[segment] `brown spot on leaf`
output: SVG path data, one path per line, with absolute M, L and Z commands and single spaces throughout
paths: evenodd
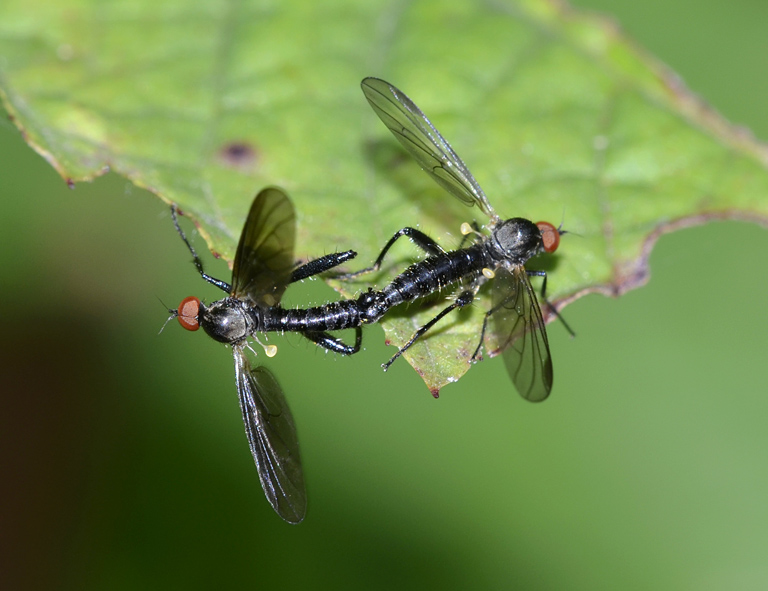
M 258 161 L 258 153 L 255 147 L 251 143 L 243 141 L 232 141 L 222 146 L 219 152 L 219 159 L 224 166 L 231 168 L 242 170 L 252 170 L 256 168 Z
M 75 183 L 73 179 L 69 178 L 67 178 L 66 181 L 67 185 L 70 189 L 74 189 L 75 187 Z

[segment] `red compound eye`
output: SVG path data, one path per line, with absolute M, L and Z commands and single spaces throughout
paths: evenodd
M 558 229 L 548 222 L 537 222 L 537 226 L 541 232 L 542 240 L 542 245 L 545 252 L 552 253 L 556 251 L 560 242 L 560 233 Z
M 187 330 L 192 331 L 198 330 L 200 326 L 198 320 L 198 316 L 200 308 L 200 300 L 193 296 L 191 296 L 184 299 L 180 304 L 177 311 L 177 317 L 181 326 Z

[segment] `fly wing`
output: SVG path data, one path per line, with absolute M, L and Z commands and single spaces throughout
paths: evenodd
M 236 378 L 240 404 L 250 449 L 255 462 L 262 487 L 269 502 L 280 517 L 290 523 L 296 524 L 301 522 L 306 515 L 307 498 L 301 465 L 297 435 L 293 419 L 281 388 L 272 373 L 263 367 L 252 367 L 242 348 L 235 346 L 234 351 Z
M 441 186 L 468 206 L 475 204 L 490 218 L 498 218 L 483 191 L 464 163 L 417 105 L 401 91 L 387 82 L 377 78 L 369 77 L 363 80 L 361 84 L 364 94 L 377 115 L 426 172 Z
M 534 292 L 524 268 L 520 266 L 510 270 L 502 267 L 496 271 L 493 288 L 493 326 L 499 349 L 503 351 L 503 356 L 507 370 L 516 388 L 522 397 L 533 402 L 542 401 L 548 397 L 552 388 L 553 376 L 552 363 L 544 321 Z
M 263 190 L 255 197 L 242 232 L 235 256 L 233 268 L 232 295 L 244 300 L 267 307 L 271 307 L 278 304 L 291 278 L 291 274 L 295 265 L 293 252 L 295 241 L 295 211 L 289 198 L 281 189 L 270 187 Z

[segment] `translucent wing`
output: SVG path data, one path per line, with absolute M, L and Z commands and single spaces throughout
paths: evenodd
M 288 522 L 295 524 L 302 521 L 306 513 L 307 499 L 300 459 L 297 435 L 292 416 L 280 386 L 272 374 L 264 367 L 252 367 L 240 345 L 233 347 L 237 385 L 240 404 L 250 449 L 257 468 L 262 487 L 268 500 L 278 515 Z
M 509 374 L 516 388 L 522 397 L 533 402 L 542 401 L 548 397 L 552 388 L 553 372 L 545 326 L 537 300 L 524 268 L 521 266 L 510 269 L 502 268 L 497 269 L 493 287 L 493 327 Z
M 278 304 L 291 278 L 291 274 L 295 266 L 293 252 L 295 241 L 295 211 L 289 198 L 281 189 L 271 187 L 263 190 L 255 197 L 242 232 L 234 260 L 232 287 L 232 295 L 249 302 L 269 307 Z
M 494 219 L 498 217 L 478 183 L 459 157 L 422 111 L 401 91 L 392 85 L 378 78 L 369 77 L 362 80 L 361 87 L 372 108 L 383 122 L 430 176 L 441 186 L 467 205 L 476 204 L 485 214 Z

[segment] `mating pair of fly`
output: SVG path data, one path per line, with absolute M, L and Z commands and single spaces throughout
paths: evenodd
M 551 392 L 553 373 L 544 320 L 528 276 L 543 276 L 542 298 L 546 288 L 546 273 L 524 269 L 524 265 L 533 255 L 556 251 L 562 231 L 547 222 L 534 223 L 522 218 L 501 219 L 464 163 L 420 109 L 401 90 L 378 78 L 365 78 L 361 87 L 373 110 L 422 167 L 441 186 L 468 206 L 477 205 L 489 219 L 487 236 L 466 225 L 462 232 L 475 238 L 472 245 L 448 252 L 425 234 L 410 227 L 398 231 L 385 246 L 371 268 L 338 276 L 349 279 L 378 269 L 388 251 L 400 236 L 407 236 L 429 256 L 410 266 L 379 291 L 370 288 L 356 298 L 303 309 L 284 309 L 279 304 L 287 285 L 330 270 L 356 256 L 354 250 L 326 255 L 297 267 L 294 260 L 295 212 L 287 195 L 278 188 L 263 189 L 253 201 L 235 255 L 231 285 L 206 274 L 200 259 L 179 226 L 174 208 L 173 220 L 203 278 L 229 295 L 206 306 L 196 297 L 185 298 L 173 313 L 184 328 L 193 331 L 201 327 L 211 337 L 233 348 L 237 388 L 248 441 L 265 494 L 275 511 L 289 523 L 299 523 L 305 517 L 307 500 L 295 426 L 283 392 L 273 375 L 263 366 L 252 366 L 245 352 L 250 337 L 258 341 L 257 333 L 294 331 L 329 350 L 349 356 L 360 350 L 362 325 L 378 322 L 391 308 L 459 285 L 450 304 L 414 333 L 410 340 L 382 367 L 386 368 L 449 312 L 470 304 L 481 285 L 493 279 L 492 305 L 486 313 L 478 343 L 471 360 L 478 359 L 490 321 L 508 371 L 518 392 L 529 401 L 543 401 Z M 330 333 L 345 329 L 355 329 L 355 343 L 350 345 Z M 275 346 L 264 346 L 267 357 L 275 354 Z

